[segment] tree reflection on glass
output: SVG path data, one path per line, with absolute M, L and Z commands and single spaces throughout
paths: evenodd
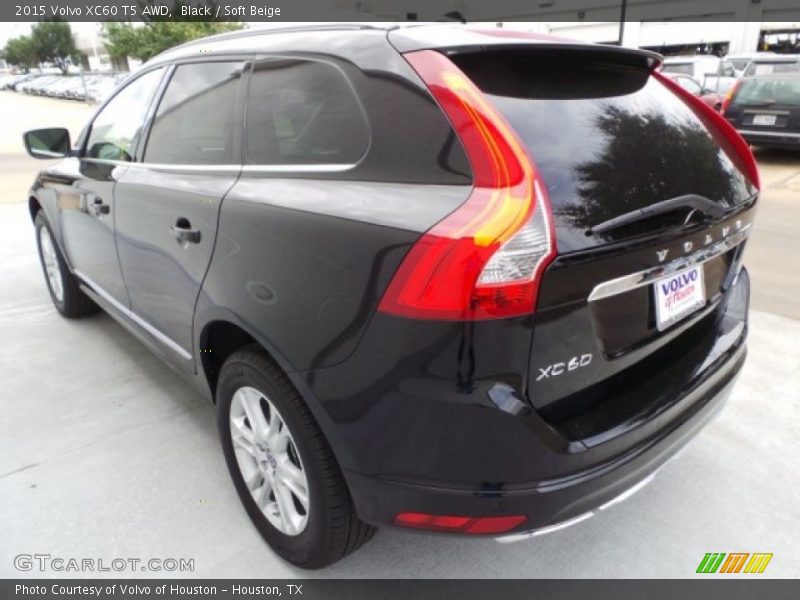
M 686 120 L 670 120 L 663 114 L 652 111 L 629 112 L 617 106 L 609 106 L 594 117 L 597 130 L 602 132 L 607 140 L 604 150 L 597 153 L 595 158 L 577 165 L 575 172 L 579 181 L 576 202 L 563 207 L 562 215 L 570 219 L 576 227 L 586 230 L 606 220 L 640 208 L 644 205 L 691 193 L 699 193 L 728 205 L 735 197 L 737 178 L 731 176 L 731 165 L 708 132 L 699 123 Z

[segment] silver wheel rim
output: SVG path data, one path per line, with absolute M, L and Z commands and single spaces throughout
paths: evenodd
M 309 491 L 307 477 L 294 440 L 281 414 L 267 396 L 253 387 L 246 386 L 238 389 L 232 397 L 229 417 L 232 441 L 238 468 L 248 489 L 257 505 L 272 526 L 285 535 L 296 536 L 303 532 L 307 524 L 310 512 Z
M 43 226 L 39 231 L 40 248 L 43 260 L 45 272 L 49 286 L 54 296 L 58 302 L 63 302 L 63 283 L 54 244 L 47 228 Z

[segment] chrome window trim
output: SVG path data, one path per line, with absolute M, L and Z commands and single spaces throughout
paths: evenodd
M 46 150 L 36 149 L 38 150 L 32 150 L 33 153 L 49 157 L 58 159 L 59 158 L 63 158 L 68 157 L 68 154 L 55 152 Z
M 329 164 L 313 164 L 309 165 L 301 164 L 273 165 L 242 165 L 242 173 L 258 173 L 262 172 L 266 173 L 285 172 L 289 173 L 302 172 L 342 172 L 350 170 L 356 167 L 358 163 L 350 163 L 340 164 L 333 163 Z
M 210 164 L 173 164 L 121 161 L 91 158 L 82 158 L 81 160 L 102 164 L 169 171 L 199 171 L 257 173 L 305 173 L 319 173 L 342 172 L 350 170 L 356 167 L 358 163 L 342 164 L 313 164 L 309 165 L 301 164 L 274 165 Z
M 115 307 L 119 311 L 137 324 L 159 341 L 182 357 L 187 360 L 192 360 L 192 354 L 156 328 L 123 305 L 106 291 L 87 276 L 75 268 L 74 272 L 81 280 L 90 286 L 92 290 Z
M 627 292 L 649 284 L 661 278 L 693 266 L 699 265 L 709 261 L 727 252 L 742 243 L 749 234 L 750 224 L 747 224 L 739 231 L 722 240 L 712 244 L 691 254 L 678 258 L 666 264 L 653 267 L 601 283 L 594 287 L 588 298 L 589 303 Z

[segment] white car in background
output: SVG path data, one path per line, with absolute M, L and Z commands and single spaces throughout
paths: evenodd
M 776 54 L 772 56 L 767 56 L 755 57 L 749 62 L 744 71 L 743 76 L 748 77 L 759 75 L 768 75 L 780 73 L 796 72 L 800 71 L 800 54 Z
M 779 56 L 774 52 L 762 51 L 764 52 L 750 52 L 731 54 L 726 55 L 723 59 L 732 65 L 736 73 L 737 77 L 742 77 L 745 70 L 751 61 L 759 59 L 769 59 L 770 57 Z
M 732 87 L 738 78 L 736 71 L 732 64 L 728 61 L 712 55 L 696 55 L 692 56 L 676 56 L 666 58 L 661 69 L 666 73 L 689 75 L 701 84 L 708 91 L 723 95 Z

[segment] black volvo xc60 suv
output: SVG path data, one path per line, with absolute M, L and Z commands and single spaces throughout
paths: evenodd
M 616 499 L 647 479 L 717 411 L 744 361 L 750 283 L 740 257 L 753 221 L 759 186 L 756 164 L 745 143 L 725 120 L 658 73 L 659 55 L 498 30 L 445 25 L 391 27 L 337 26 L 225 34 L 174 48 L 149 62 L 99 109 L 74 145 L 62 129 L 28 131 L 25 142 L 33 156 L 64 159 L 39 174 L 28 200 L 50 295 L 64 317 L 79 317 L 102 307 L 216 403 L 222 445 L 234 485 L 256 527 L 280 556 L 303 567 L 323 567 L 359 547 L 382 525 L 473 535 L 508 535 L 563 526 Z

